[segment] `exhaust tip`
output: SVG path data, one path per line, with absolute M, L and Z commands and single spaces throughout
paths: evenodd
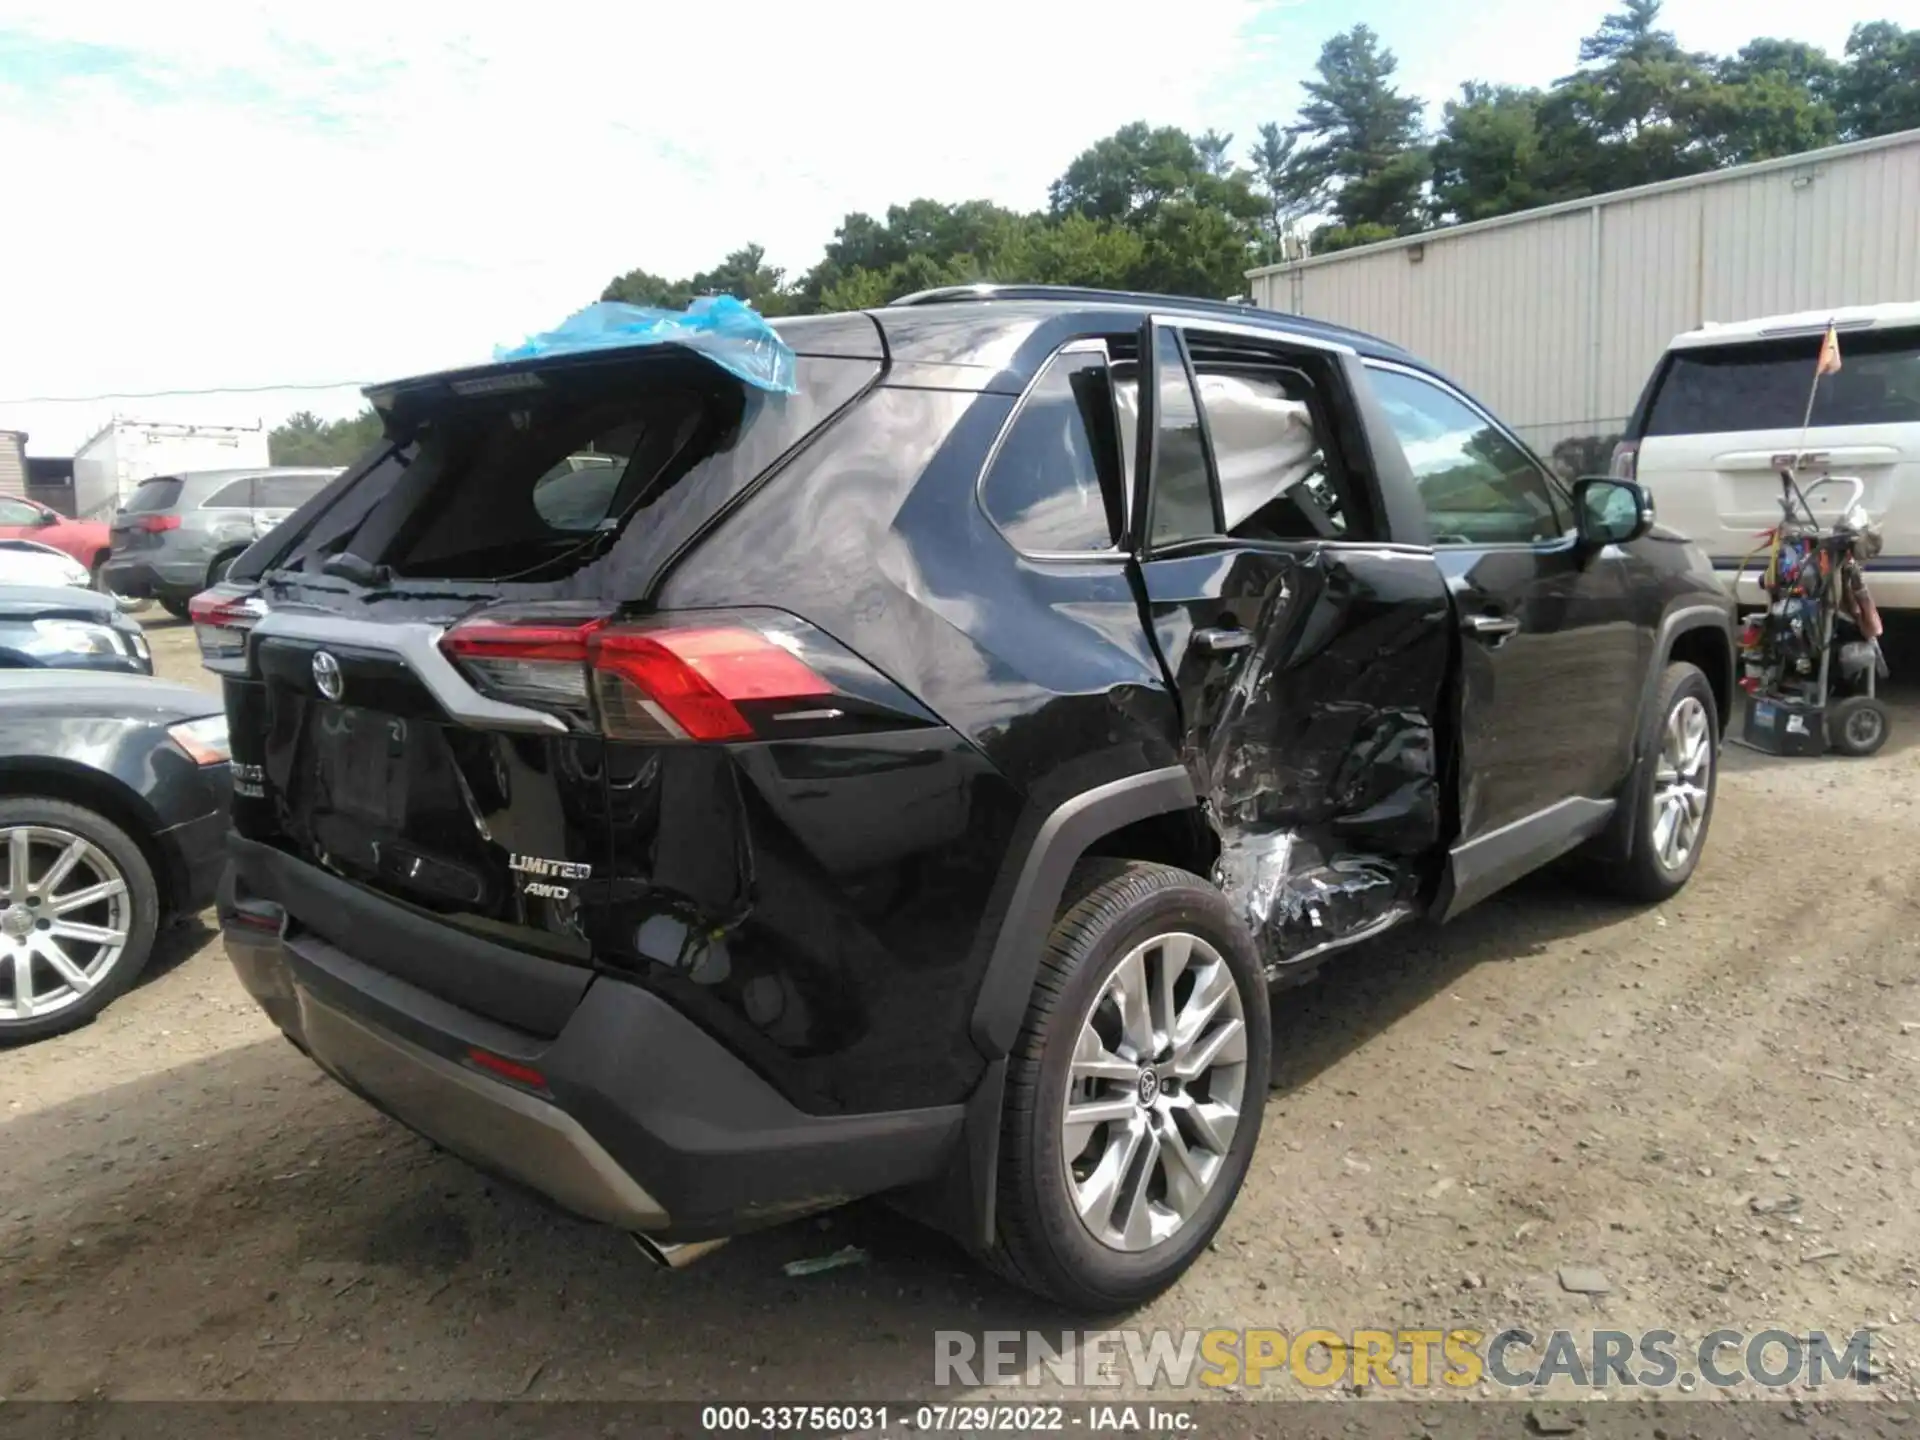
M 639 1232 L 630 1232 L 630 1239 L 647 1259 L 660 1268 L 674 1270 L 684 1269 L 726 1244 L 729 1237 L 679 1243 L 658 1242 Z

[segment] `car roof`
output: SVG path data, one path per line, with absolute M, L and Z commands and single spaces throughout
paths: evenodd
M 938 288 L 908 295 L 872 312 L 885 327 L 901 311 L 924 311 L 928 308 L 952 309 L 956 319 L 967 312 L 959 307 L 988 305 L 1008 316 L 1039 313 L 1058 314 L 1079 310 L 1167 316 L 1194 321 L 1243 325 L 1273 332 L 1277 338 L 1293 337 L 1345 346 L 1364 356 L 1402 361 L 1413 358 L 1401 347 L 1371 334 L 1308 316 L 1259 308 L 1249 303 L 1141 292 L 1065 286 L 981 284 Z
M 798 355 L 878 360 L 939 370 L 922 381 L 951 389 L 1009 390 L 1018 393 L 1069 334 L 1127 333 L 1155 315 L 1202 324 L 1239 326 L 1319 346 L 1337 346 L 1362 356 L 1433 369 L 1400 347 L 1366 333 L 1311 318 L 1230 302 L 1134 292 L 1033 285 L 978 285 L 922 292 L 874 309 L 769 319 L 773 329 Z M 506 373 L 629 362 L 676 347 L 635 345 L 514 359 L 412 376 L 367 387 L 365 392 L 376 410 L 385 411 L 413 396 L 428 404 L 437 395 L 469 388 L 477 395 Z
M 1824 333 L 1830 322 L 1839 334 L 1887 328 L 1920 326 L 1920 300 L 1792 312 L 1729 323 L 1709 322 L 1674 337 L 1669 346 L 1670 350 L 1748 343 Z

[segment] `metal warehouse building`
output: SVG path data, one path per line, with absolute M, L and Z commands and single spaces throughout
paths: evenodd
M 1569 471 L 1599 469 L 1668 340 L 1707 321 L 1736 321 L 1776 313 L 1920 298 L 1920 131 L 1909 132 L 1547 207 L 1248 272 L 1256 305 L 1350 325 L 1401 344 L 1445 371 Z

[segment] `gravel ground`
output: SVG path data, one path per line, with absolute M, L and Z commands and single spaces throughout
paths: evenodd
M 1892 744 L 1872 761 L 1775 761 L 1729 749 L 1707 860 L 1680 900 L 1651 910 L 1597 903 L 1554 876 L 1535 878 L 1448 927 L 1390 937 L 1277 1003 L 1274 1082 L 1254 1174 L 1213 1250 L 1184 1283 L 1124 1323 L 1141 1326 L 1667 1328 L 1694 1337 L 1719 1327 L 1854 1330 L 1872 1323 L 1885 1394 L 1911 1398 L 1920 1357 L 1919 1146 L 1910 1097 L 1920 1055 L 1920 972 L 1911 858 L 1919 841 L 1920 689 L 1901 691 Z M 146 980 L 90 1028 L 0 1058 L 0 1397 L 896 1399 L 930 1393 L 934 1329 L 1058 1329 L 1073 1323 L 979 1273 L 953 1248 L 875 1205 L 739 1240 L 684 1273 L 654 1272 L 616 1234 L 551 1213 L 433 1150 L 323 1078 L 255 1013 L 204 922 L 169 935 Z M 202 683 L 186 625 L 150 622 L 162 673 Z M 864 1265 L 791 1280 L 782 1263 L 854 1244 L 869 1253 Z M 1555 1277 L 1570 1265 L 1600 1270 L 1610 1290 L 1596 1298 L 1565 1293 Z M 1895 673 L 1920 674 L 1904 645 Z

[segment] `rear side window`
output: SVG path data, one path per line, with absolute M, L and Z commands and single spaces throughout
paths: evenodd
M 140 483 L 121 507 L 122 513 L 144 513 L 162 511 L 170 508 L 177 503 L 184 484 L 179 478 L 153 478 Z
M 1746 344 L 1673 350 L 1648 411 L 1643 435 L 1662 436 L 1796 429 L 1801 426 L 1823 336 L 1818 334 Z M 1842 370 L 1821 378 L 1810 422 L 1815 426 L 1853 426 L 1920 422 L 1920 329 L 1841 334 Z
M 251 509 L 254 504 L 255 480 L 249 478 L 232 482 L 213 493 L 202 505 L 202 509 Z
M 256 507 L 267 509 L 296 509 L 317 494 L 330 482 L 332 477 L 323 476 L 258 476 L 254 482 L 253 503 Z
M 982 502 L 990 518 L 1017 549 L 1030 553 L 1103 551 L 1112 548 L 1120 532 L 1119 465 L 1113 434 L 1113 401 L 1104 354 L 1087 351 L 1056 355 L 1027 395 L 992 462 L 982 486 Z

